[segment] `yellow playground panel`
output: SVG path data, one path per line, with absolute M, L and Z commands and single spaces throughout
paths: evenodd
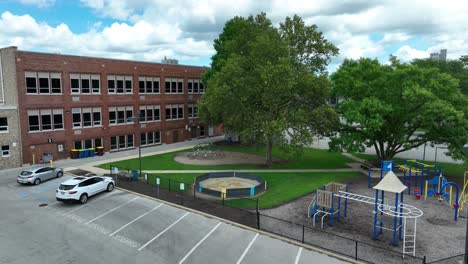
M 462 212 L 466 203 L 466 199 L 468 190 L 468 171 L 465 171 L 464 173 L 464 177 L 463 186 L 461 194 L 459 198 L 458 205 L 459 203 L 459 212 Z

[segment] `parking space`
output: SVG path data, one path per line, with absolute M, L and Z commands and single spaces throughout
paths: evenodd
M 50 234 L 44 230 L 36 230 L 32 227 L 21 227 L 29 232 L 20 236 L 32 238 L 25 243 L 37 250 L 46 250 L 43 245 L 39 245 L 41 240 L 46 239 L 53 241 L 51 245 L 73 245 L 72 255 L 85 254 L 88 262 L 77 261 L 73 263 L 87 263 L 95 257 L 94 263 L 124 263 L 122 260 L 131 258 L 136 263 L 253 263 L 257 264 L 270 263 L 342 263 L 346 262 L 314 252 L 299 247 L 228 223 L 215 218 L 211 218 L 131 193 L 117 189 L 109 193 L 105 192 L 89 199 L 87 204 L 63 204 L 55 201 L 55 189 L 70 176 L 65 176 L 61 179 L 49 181 L 37 186 L 21 186 L 15 183 L 8 183 L 8 190 L 15 192 L 15 197 L 9 197 L 11 201 L 24 201 L 15 206 L 19 209 L 28 212 L 28 217 L 36 215 L 45 223 L 53 223 L 54 227 L 49 227 Z M 6 237 L 18 235 L 0 230 L 0 244 Z M 35 262 L 45 263 L 55 258 L 54 255 L 44 256 Z M 39 207 L 38 197 L 47 202 L 49 206 Z M 28 260 L 35 251 L 26 252 L 19 250 Z M 14 256 L 14 252 L 0 250 L 0 256 L 5 254 L 7 261 L 9 253 Z M 14 208 L 14 204 L 0 204 L 0 208 Z M 21 214 L 8 216 L 13 219 L 21 219 Z M 84 247 L 86 243 L 97 246 L 95 248 Z M 0 200 L 2 197 L 2 190 L 5 186 L 0 185 Z M 110 259 L 99 259 L 105 255 Z M 53 232 L 54 229 L 60 230 L 61 233 Z M 3 263 L 20 263 L 12 261 Z M 34 223 L 29 221 L 23 225 Z M 13 243 L 10 248 L 15 248 Z

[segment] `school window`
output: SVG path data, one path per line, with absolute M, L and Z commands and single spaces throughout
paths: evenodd
M 110 107 L 109 110 L 109 123 L 110 125 L 123 124 L 129 124 L 134 122 L 130 121 L 129 118 L 134 116 L 133 113 L 133 106 L 123 106 L 119 107 Z
M 140 106 L 140 121 L 143 122 L 153 122 L 160 121 L 160 106 L 158 105 L 148 105 L 144 106 Z
M 108 90 L 108 94 L 132 94 L 133 92 L 132 80 L 132 76 L 121 76 L 109 75 L 107 76 Z
M 81 127 L 81 109 L 79 108 L 73 108 L 72 111 L 72 116 L 73 128 L 77 128 Z
M 10 155 L 10 149 L 9 145 L 5 145 L 1 146 L 1 156 L 4 157 L 9 157 Z
M 142 94 L 159 94 L 160 92 L 160 88 L 159 84 L 160 82 L 160 78 L 158 77 L 139 77 L 139 93 Z
M 100 76 L 95 74 L 70 74 L 70 85 L 71 93 L 74 94 L 100 94 Z
M 41 110 L 41 117 L 42 129 L 43 131 L 47 130 L 51 130 L 52 128 L 52 115 L 51 110 Z
M 94 138 L 90 139 L 87 139 L 74 141 L 73 145 L 74 147 L 74 149 L 93 148 L 99 147 L 102 146 L 102 138 Z
M 42 109 L 38 110 L 27 110 L 28 116 L 28 120 L 29 124 L 28 125 L 30 132 L 37 131 L 41 131 L 60 130 L 64 128 L 63 121 L 63 109 Z
M 147 146 L 151 145 L 160 144 L 161 142 L 161 135 L 160 131 L 150 131 L 152 132 L 141 133 L 141 145 L 143 146 Z
M 165 106 L 166 112 L 166 120 L 174 120 L 183 119 L 184 117 L 184 105 L 167 105 Z
M 168 94 L 183 94 L 184 92 L 183 83 L 184 79 L 182 78 L 166 78 L 165 81 L 165 93 Z
M 62 94 L 61 77 L 61 73 L 38 72 L 25 72 L 26 94 L 39 94 L 43 95 L 48 94 Z
M 73 128 L 81 128 L 96 127 L 100 127 L 101 125 L 101 107 L 89 107 L 87 108 L 73 108 L 72 111 Z
M 200 79 L 189 79 L 188 82 L 188 93 L 191 94 L 203 94 L 204 92 L 204 86 Z
M 134 135 L 132 134 L 129 135 L 113 136 L 110 138 L 110 147 L 111 151 L 115 150 L 119 150 L 123 149 L 132 148 L 134 145 Z
M 0 117 L 0 133 L 4 133 L 8 132 L 8 121 L 6 117 Z
M 53 129 L 55 130 L 62 129 L 64 128 L 63 119 L 63 109 L 54 109 L 52 110 L 53 116 Z
M 197 118 L 198 116 L 198 108 L 196 104 L 189 104 L 188 107 L 188 117 L 191 118 Z

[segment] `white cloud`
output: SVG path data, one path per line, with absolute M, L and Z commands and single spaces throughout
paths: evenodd
M 17 1 L 23 4 L 30 5 L 34 5 L 39 7 L 42 8 L 54 5 L 55 4 L 55 0 L 19 0 Z
M 299 15 L 309 24 L 317 24 L 319 28 L 330 41 L 340 48 L 340 56 L 333 59 L 333 63 L 339 63 L 343 58 L 376 57 L 385 62 L 391 52 L 405 60 L 427 56 L 431 52 L 444 48 L 448 49 L 448 58 L 455 58 L 468 52 L 468 31 L 465 27 L 468 23 L 468 3 L 464 0 L 454 0 L 449 4 L 435 0 L 384 0 L 378 1 L 356 0 L 321 0 L 307 1 L 285 0 L 262 1 L 248 0 L 182 0 L 178 1 L 156 0 L 80 0 L 83 7 L 87 8 L 97 15 L 96 21 L 90 21 L 91 28 L 87 32 L 78 34 L 74 32 L 65 24 L 54 26 L 38 21 L 30 15 L 16 15 L 5 11 L 0 18 L 0 45 L 17 45 L 22 49 L 32 49 L 48 51 L 55 50 L 66 53 L 111 57 L 125 57 L 148 60 L 159 59 L 165 56 L 193 60 L 210 58 L 214 51 L 212 45 L 213 41 L 221 32 L 226 21 L 237 15 L 244 16 L 265 11 L 275 26 L 287 16 Z M 43 6 L 53 4 L 55 0 L 22 0 L 20 1 Z M 114 19 L 114 23 L 105 25 L 99 22 L 99 18 Z
M 384 36 L 380 42 L 380 43 L 385 44 L 387 44 L 397 42 L 403 42 L 411 38 L 410 36 L 404 33 L 385 33 Z
M 424 51 L 412 48 L 408 45 L 404 45 L 396 51 L 393 55 L 394 55 L 400 60 L 404 62 L 408 62 L 414 59 L 418 59 L 427 58 L 429 57 L 429 53 L 426 51 Z

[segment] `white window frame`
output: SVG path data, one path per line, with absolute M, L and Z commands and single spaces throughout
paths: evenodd
M 72 108 L 72 128 L 75 129 L 81 128 L 82 126 L 83 119 L 82 118 L 82 109 L 80 108 Z M 76 121 L 76 123 L 73 119 L 73 115 L 75 114 L 79 114 L 80 120 L 81 121 Z
M 1 157 L 10 157 L 11 153 L 10 155 L 10 146 L 8 145 L 2 145 L 0 148 L 1 153 Z M 4 151 L 4 147 L 7 147 L 6 151 L 5 149 Z
M 110 94 L 116 94 L 117 85 L 115 75 L 108 75 L 107 78 L 107 93 Z M 114 86 L 113 88 L 109 88 L 109 81 L 113 81 L 114 82 Z
M 0 119 L 5 119 L 6 121 L 6 125 L 0 126 L 0 133 L 7 133 L 9 132 L 8 119 L 7 117 L 0 117 Z
M 109 107 L 108 113 L 109 115 L 109 124 L 110 126 L 121 125 L 125 125 L 132 124 L 135 122 L 127 120 L 131 117 L 134 117 L 134 111 L 133 106 L 118 106 L 116 107 Z M 123 111 L 124 113 L 124 122 L 122 123 L 118 123 L 118 113 L 119 111 Z M 115 112 L 115 120 L 114 120 L 110 118 L 110 114 L 111 112 Z M 129 116 L 127 115 L 127 111 L 131 111 L 133 115 Z
M 57 72 L 36 72 L 26 71 L 24 72 L 25 76 L 25 94 L 28 95 L 62 95 L 63 93 L 63 87 L 62 82 L 61 73 Z M 35 92 L 34 93 L 28 92 L 27 81 L 28 78 L 34 78 L 36 83 Z M 43 93 L 41 92 L 40 83 L 40 79 L 42 78 L 47 79 L 48 83 L 48 88 L 47 86 L 48 91 L 47 93 Z M 59 79 L 60 85 L 60 93 L 55 93 L 53 92 L 52 83 L 52 79 Z

